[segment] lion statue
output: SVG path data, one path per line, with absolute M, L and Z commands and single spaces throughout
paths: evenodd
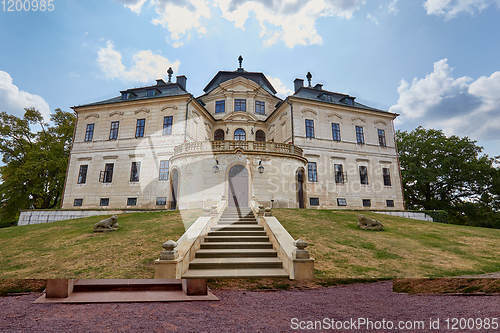
M 118 216 L 114 215 L 110 217 L 102 220 L 94 224 L 94 232 L 100 232 L 115 231 L 119 228 L 117 217 Z
M 358 218 L 358 226 L 359 228 L 364 230 L 379 231 L 383 231 L 384 227 L 382 223 L 374 219 L 367 217 L 363 215 L 359 215 Z

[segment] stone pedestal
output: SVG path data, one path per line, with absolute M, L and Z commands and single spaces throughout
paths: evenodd
M 205 279 L 183 279 L 182 282 L 182 287 L 185 294 L 189 296 L 194 296 L 198 295 L 199 296 L 208 294 L 207 280 Z
M 154 278 L 157 279 L 175 279 L 177 278 L 176 273 L 177 275 L 177 266 L 179 262 L 179 260 L 162 260 L 158 259 L 154 261 Z
M 46 287 L 46 298 L 65 298 L 69 296 L 73 291 L 74 280 L 68 279 L 48 279 Z
M 293 263 L 294 275 L 294 279 L 299 281 L 302 280 L 312 280 L 314 276 L 313 277 L 314 271 L 314 259 L 294 259 Z

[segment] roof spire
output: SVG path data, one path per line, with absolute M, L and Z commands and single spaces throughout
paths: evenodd
M 171 67 L 169 67 L 167 71 L 168 77 L 168 81 L 170 84 L 171 80 L 173 74 L 173 71 Z
M 242 66 L 243 57 L 240 55 L 238 58 L 239 65 L 239 69 L 241 70 L 243 69 Z
M 311 83 L 312 75 L 309 71 L 306 76 L 306 77 L 308 81 L 308 86 L 311 87 Z

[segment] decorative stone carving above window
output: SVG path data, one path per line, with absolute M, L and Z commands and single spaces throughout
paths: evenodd
M 143 157 L 146 155 L 142 154 L 129 154 L 129 158 L 132 158 Z
M 351 119 L 353 124 L 359 123 L 363 123 L 363 124 L 367 122 L 362 118 L 358 117 L 352 117 Z
M 179 108 L 176 106 L 167 106 L 163 107 L 160 111 L 162 112 L 165 111 L 169 109 L 177 110 Z
M 385 126 L 387 126 L 387 123 L 381 120 L 377 120 L 373 123 L 375 124 L 379 124 Z
M 318 115 L 317 111 L 316 111 L 312 109 L 303 109 L 302 111 L 303 115 L 308 115 L 308 114 L 316 116 Z
M 81 157 L 77 159 L 79 160 L 78 161 L 92 160 L 92 157 Z
M 279 118 L 280 121 L 289 114 L 287 113 L 289 112 L 285 112 L 281 114 Z
M 95 113 L 94 114 L 90 114 L 85 117 L 85 119 L 88 119 L 93 117 L 98 118 L 99 118 L 99 114 Z
M 118 159 L 118 156 L 116 155 L 110 155 L 106 156 L 103 156 L 104 161 L 105 160 L 114 159 Z
M 333 114 L 328 115 L 328 119 L 334 119 L 332 118 L 342 119 L 343 117 L 337 113 L 333 113 Z
M 146 114 L 150 113 L 150 110 L 148 109 L 143 108 L 135 111 L 134 110 L 134 114 L 136 114 L 136 115 L 140 113 L 146 113 Z
M 117 115 L 122 116 L 124 115 L 124 112 L 118 111 L 113 111 L 115 112 L 111 112 L 109 115 L 109 117 L 112 117 Z
M 369 162 L 369 159 L 363 158 L 358 158 L 357 157 L 356 162 Z

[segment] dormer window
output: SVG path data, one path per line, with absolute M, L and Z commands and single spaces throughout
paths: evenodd
M 352 106 L 354 105 L 354 101 L 353 98 L 349 97 L 346 97 L 342 99 L 341 102 L 347 105 Z
M 135 98 L 136 97 L 138 96 L 135 93 L 131 92 L 122 92 L 121 98 L 123 99 L 121 100 L 126 100 Z
M 151 97 L 155 96 L 156 92 L 155 90 L 151 89 L 149 90 L 147 90 L 147 97 Z
M 122 100 L 126 100 L 128 96 L 127 92 L 122 92 L 121 94 L 121 98 Z

